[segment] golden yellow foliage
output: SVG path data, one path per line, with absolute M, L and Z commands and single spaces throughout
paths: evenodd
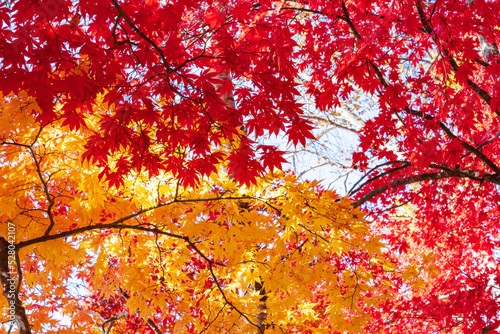
M 176 325 L 159 321 L 162 332 L 182 333 L 187 332 L 250 332 L 263 325 L 270 333 L 297 328 L 311 329 L 315 332 L 358 330 L 366 320 L 360 314 L 364 308 L 381 302 L 387 297 L 367 294 L 374 286 L 384 284 L 373 273 L 385 263 L 379 256 L 382 243 L 372 235 L 361 211 L 352 207 L 350 202 L 313 182 L 300 182 L 295 176 L 277 171 L 260 179 L 253 186 L 241 186 L 234 183 L 221 164 L 220 173 L 203 179 L 197 189 L 182 188 L 174 175 L 160 173 L 156 176 L 131 173 L 120 188 L 110 187 L 99 178 L 100 169 L 81 159 L 87 137 L 93 133 L 98 113 L 88 118 L 86 130 L 73 131 L 57 122 L 45 126 L 35 121 L 38 105 L 23 92 L 17 96 L 4 96 L 0 108 L 0 221 L 14 223 L 22 270 L 21 297 L 35 332 L 60 333 L 94 333 L 97 316 L 92 314 L 92 298 L 104 301 L 117 295 L 127 300 L 123 307 L 128 315 L 137 314 L 145 323 L 170 317 Z M 71 326 L 57 329 L 57 318 L 69 319 Z M 78 294 L 69 287 L 83 283 L 86 290 Z M 323 299 L 311 292 L 321 286 Z M 117 324 L 126 322 L 128 316 L 116 319 Z M 2 228 L 0 236 L 7 239 L 7 230 Z

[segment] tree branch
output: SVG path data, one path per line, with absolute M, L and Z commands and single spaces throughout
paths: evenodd
M 50 223 L 44 234 L 46 237 L 50 233 L 52 229 L 55 225 L 55 223 L 52 212 L 52 208 L 55 204 L 54 199 L 51 195 L 49 191 L 48 185 L 48 181 L 45 180 L 42 174 L 40 163 L 43 158 L 43 155 L 40 159 L 40 161 L 37 160 L 36 154 L 32 146 L 28 147 L 28 149 L 32 157 L 35 164 L 37 173 L 42 185 L 43 190 L 47 199 L 48 203 L 47 209 L 45 210 L 48 216 Z
M 445 168 L 441 166 L 435 166 L 435 168 L 446 169 L 436 173 L 425 173 L 420 175 L 407 177 L 393 181 L 385 185 L 371 191 L 355 202 L 351 205 L 355 208 L 360 206 L 369 200 L 391 188 L 393 188 L 409 184 L 417 183 L 422 181 L 437 180 L 448 178 L 468 178 L 477 181 L 485 181 L 500 185 L 500 176 L 489 174 L 483 174 L 482 176 L 471 174 L 473 171 L 459 169 Z
M 158 53 L 159 54 L 163 64 L 167 70 L 167 74 L 171 72 L 172 72 L 172 70 L 168 64 L 165 57 L 163 50 L 147 36 L 138 28 L 130 18 L 123 10 L 119 4 L 117 0 L 111 0 L 113 4 L 117 10 L 119 14 L 139 36 L 152 46 Z
M 446 133 L 448 137 L 454 140 L 458 140 L 463 147 L 478 157 L 492 169 L 496 173 L 500 175 L 500 167 L 499 167 L 479 150 L 453 134 L 449 128 L 443 122 L 438 122 L 441 129 Z M 421 23 L 424 27 L 422 30 L 429 35 L 433 31 L 432 28 L 426 18 L 420 0 L 418 0 L 416 5 Z M 489 104 L 491 98 L 487 92 L 483 90 L 468 78 L 467 82 L 472 88 L 483 100 Z M 342 1 L 342 9 L 344 13 L 343 19 L 347 22 L 354 34 L 359 39 L 363 39 L 350 19 L 349 14 L 345 5 Z M 383 76 L 379 68 L 370 60 L 368 60 L 368 64 L 375 72 L 382 86 L 387 88 L 389 85 Z M 434 117 L 424 114 L 424 113 L 412 110 L 407 106 L 405 106 L 405 110 L 408 114 L 420 116 L 425 119 L 434 121 Z M 448 59 L 454 71 L 458 71 L 458 65 L 446 49 L 442 51 Z M 495 111 L 496 115 L 500 115 L 499 111 Z M 397 114 L 396 109 L 392 111 Z
M 475 155 L 491 168 L 494 172 L 500 175 L 500 167 L 499 167 L 485 155 L 479 150 L 458 137 L 454 134 L 452 132 L 443 122 L 438 121 L 437 123 L 441 129 L 445 132 L 447 136 L 451 139 L 459 141 L 462 147 L 463 147 L 470 152 Z M 426 114 L 422 112 L 413 110 L 406 106 L 405 107 L 405 111 L 409 114 L 413 115 L 418 116 L 426 120 L 435 121 L 434 117 Z
M 184 240 L 188 245 L 190 247 L 207 262 L 213 264 L 226 267 L 227 266 L 223 263 L 211 260 L 204 254 L 200 251 L 196 244 L 191 241 L 189 237 L 166 232 L 156 228 L 149 228 L 140 226 L 128 225 L 120 225 L 113 228 L 124 229 L 130 229 L 143 231 L 148 232 L 155 233 L 168 236 L 175 238 Z
M 402 162 L 405 163 L 401 166 L 396 167 L 389 170 L 384 171 L 384 172 L 377 175 L 357 186 L 365 176 L 369 174 L 369 173 L 365 174 L 358 182 L 356 182 L 348 193 L 349 196 L 359 191 L 367 185 L 375 180 L 384 176 L 403 169 L 407 168 L 411 166 L 409 162 Z M 358 188 L 353 188 L 356 187 Z
M 259 330 L 260 334 L 264 333 L 259 326 L 250 320 L 247 315 L 234 306 L 234 304 L 229 301 L 220 284 L 214 272 L 213 271 L 213 267 L 212 263 L 209 262 L 209 270 L 214 281 L 226 304 L 230 305 L 233 309 L 237 311 L 241 316 L 245 318 L 248 322 Z
M 156 333 L 154 334 L 163 334 L 161 331 L 154 322 L 154 321 L 149 318 L 148 318 L 147 322 L 146 322 L 149 327 Z M 123 297 L 128 300 L 130 297 L 123 289 L 119 288 L 118 290 Z
M 416 6 L 420 21 L 424 28 L 420 30 L 429 35 L 433 34 L 433 40 L 437 42 L 437 35 L 429 23 L 425 15 L 422 5 L 421 0 L 417 0 Z M 489 105 L 491 101 L 491 97 L 489 93 L 480 87 L 474 82 L 468 78 L 467 82 L 475 93 Z M 448 61 L 451 66 L 452 71 L 455 72 L 459 70 L 459 65 L 450 53 L 447 48 L 442 48 L 442 52 L 445 57 Z M 488 66 L 489 64 L 485 62 L 481 61 L 480 62 L 477 58 L 474 60 L 483 66 Z M 500 112 L 498 110 L 494 110 L 495 114 L 500 116 Z M 496 49 L 496 53 L 498 53 L 498 49 Z M 481 35 L 480 42 L 481 42 L 482 37 Z M 469 3 L 470 6 L 470 0 Z
M 177 203 L 182 203 L 207 202 L 225 200 L 232 200 L 253 199 L 268 204 L 265 200 L 260 198 L 244 196 L 239 196 L 237 197 L 223 197 L 191 199 L 176 199 L 147 208 L 118 219 L 110 223 L 106 224 L 92 225 L 81 227 L 51 235 L 45 235 L 32 239 L 20 242 L 16 246 L 20 249 L 35 244 L 51 240 L 54 240 L 63 238 L 77 234 L 94 230 L 113 228 L 119 227 L 121 223 L 134 218 L 143 214 L 154 210 L 163 207 Z M 185 238 L 182 236 L 171 234 L 172 237 Z

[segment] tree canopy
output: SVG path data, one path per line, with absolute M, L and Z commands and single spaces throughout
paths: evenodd
M 436 1 L 254 1 L 160 0 L 130 1 L 22 0 L 0 3 L 0 279 L 3 289 L 2 329 L 24 333 L 345 333 L 494 333 L 500 325 L 498 251 L 499 247 L 500 123 L 500 56 L 496 43 L 500 37 L 500 2 L 480 0 Z M 318 157 L 321 163 L 349 175 L 345 193 L 314 180 L 306 180 L 284 168 L 289 152 L 281 142 Z M 337 143 L 322 141 L 333 128 L 341 137 Z

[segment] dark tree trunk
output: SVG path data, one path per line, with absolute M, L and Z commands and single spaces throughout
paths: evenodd
M 9 243 L 5 239 L 0 237 L 0 282 L 2 285 L 3 294 L 7 300 L 9 307 L 9 315 L 12 310 L 19 334 L 31 334 L 31 328 L 24 308 L 21 301 L 15 291 L 16 281 L 15 277 L 11 276 L 9 268 Z M 14 259 L 14 255 L 10 254 L 11 256 L 10 260 Z M 12 246 L 11 248 L 11 254 L 12 252 Z

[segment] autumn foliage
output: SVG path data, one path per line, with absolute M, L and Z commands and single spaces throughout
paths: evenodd
M 347 323 L 339 316 L 347 310 L 361 316 L 363 308 L 383 302 L 386 296 L 366 296 L 367 287 L 377 284 L 372 273 L 383 266 L 378 238 L 370 235 L 361 211 L 352 208 L 350 202 L 314 183 L 301 183 L 293 176 L 278 172 L 262 177 L 256 186 L 239 186 L 223 171 L 202 180 L 195 190 L 183 187 L 180 180 L 169 173 L 159 172 L 156 176 L 131 172 L 124 180 L 123 187 L 108 187 L 102 180 L 102 169 L 84 160 L 86 136 L 91 136 L 100 119 L 98 112 L 86 118 L 86 128 L 73 131 L 60 120 L 44 125 L 35 121 L 32 110 L 38 107 L 35 99 L 22 92 L 17 96 L 3 96 L 1 130 L 4 135 L 4 156 L 13 161 L 2 167 L 2 217 L 7 222 L 15 221 L 23 285 L 20 296 L 31 296 L 23 302 L 34 333 L 50 327 L 60 333 L 89 331 L 94 320 L 106 327 L 106 320 L 126 314 L 125 327 L 136 324 L 141 331 L 150 320 L 161 332 L 234 330 L 246 332 L 257 326 L 261 305 L 268 311 L 264 318 L 270 331 L 292 327 L 309 328 L 315 324 L 315 301 L 307 287 L 326 283 L 331 308 L 326 316 L 331 319 L 326 329 L 334 324 L 358 328 L 362 322 Z M 75 279 L 85 282 L 89 291 L 83 299 L 75 297 L 70 289 Z M 55 311 L 72 319 L 72 329 L 58 328 Z M 36 290 L 49 291 L 57 297 L 45 301 L 46 295 L 37 295 Z M 109 168 L 118 168 L 120 157 L 108 159 Z M 259 301 L 265 295 L 265 303 Z
M 0 4 L 0 280 L 4 289 L 2 327 L 9 331 L 10 308 L 19 333 L 339 333 L 494 333 L 500 324 L 498 252 L 499 247 L 500 123 L 500 55 L 496 44 L 500 36 L 500 2 L 479 0 L 439 1 L 245 1 L 168 0 L 120 1 L 21 0 Z M 302 148 L 317 140 L 313 133 L 324 134 L 324 123 L 359 134 L 358 149 L 349 156 L 349 168 L 357 176 L 346 196 L 282 170 L 286 161 L 280 141 Z M 351 110 L 352 100 L 371 100 L 369 111 Z M 348 127 L 353 118 L 361 126 L 358 132 Z M 11 294 L 9 278 L 19 283 Z M 15 242 L 8 230 L 15 225 Z

